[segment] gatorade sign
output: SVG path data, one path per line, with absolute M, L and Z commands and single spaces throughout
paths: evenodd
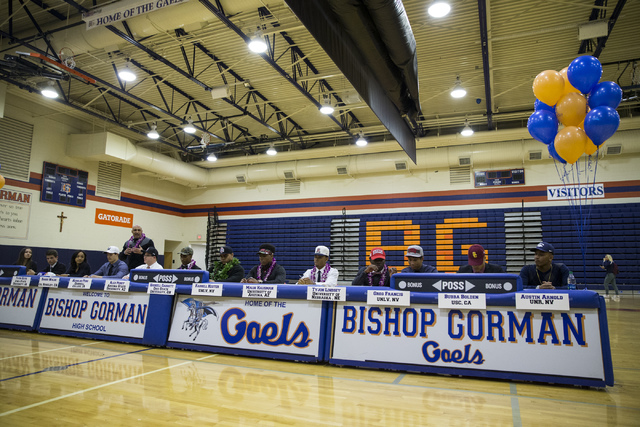
M 95 223 L 99 224 L 115 226 L 130 228 L 133 226 L 133 214 L 124 213 L 120 212 L 101 209 L 96 209 L 95 219 Z

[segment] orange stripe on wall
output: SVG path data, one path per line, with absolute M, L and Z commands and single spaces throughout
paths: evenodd
M 461 223 L 457 224 L 436 224 L 436 229 L 452 229 L 473 228 L 483 228 L 487 227 L 487 223 Z
M 455 223 L 470 222 L 477 222 L 480 220 L 477 218 L 445 218 L 444 221 L 445 224 Z
M 436 235 L 446 234 L 449 233 L 453 233 L 453 230 L 451 229 L 436 229 Z

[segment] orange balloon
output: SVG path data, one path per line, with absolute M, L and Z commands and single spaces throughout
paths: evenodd
M 1 174 L 0 176 L 0 189 L 4 187 L 5 183 L 5 179 Z
M 587 141 L 585 145 L 585 154 L 589 155 L 590 156 L 594 154 L 598 150 L 598 146 L 596 146 L 587 136 Z
M 535 96 L 542 102 L 550 106 L 554 106 L 556 104 L 563 94 L 564 88 L 564 79 L 556 70 L 547 70 L 538 74 L 534 80 L 532 88 Z
M 588 138 L 583 130 L 575 126 L 570 126 L 564 128 L 557 133 L 554 142 L 554 146 L 557 153 L 562 158 L 568 163 L 573 164 L 578 160 L 585 151 L 586 142 Z
M 587 111 L 587 101 L 585 97 L 579 93 L 573 93 L 573 92 L 562 96 L 556 105 L 556 115 L 559 122 L 566 126 L 577 126 L 584 121 Z
M 559 72 L 562 76 L 565 82 L 564 89 L 563 93 L 565 94 L 574 92 L 576 93 L 580 93 L 580 91 L 571 85 L 568 79 L 567 74 L 568 67 L 565 67 Z

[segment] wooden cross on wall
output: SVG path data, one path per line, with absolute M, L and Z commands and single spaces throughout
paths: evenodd
M 60 212 L 62 213 L 58 216 L 56 217 L 60 219 L 60 230 L 58 231 L 62 232 L 63 225 L 64 219 L 69 218 L 66 216 L 64 216 L 64 212 Z

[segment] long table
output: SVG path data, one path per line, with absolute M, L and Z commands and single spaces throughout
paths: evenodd
M 106 291 L 104 279 L 93 279 L 89 289 L 69 289 L 69 278 L 60 278 L 56 288 L 42 287 L 40 276 L 30 276 L 29 287 L 11 286 L 11 277 L 0 277 L 0 327 L 63 335 L 223 353 L 403 371 L 531 381 L 601 387 L 613 385 L 613 373 L 604 299 L 593 291 L 554 291 L 532 290 L 497 294 L 472 293 L 457 296 L 463 303 L 469 299 L 472 306 L 452 305 L 451 293 L 414 292 L 378 287 L 342 287 L 326 293 L 320 288 L 297 285 L 261 285 L 222 283 L 171 284 L 166 294 L 153 294 L 146 283 L 129 282 L 127 292 Z M 453 276 L 443 274 L 442 281 Z

